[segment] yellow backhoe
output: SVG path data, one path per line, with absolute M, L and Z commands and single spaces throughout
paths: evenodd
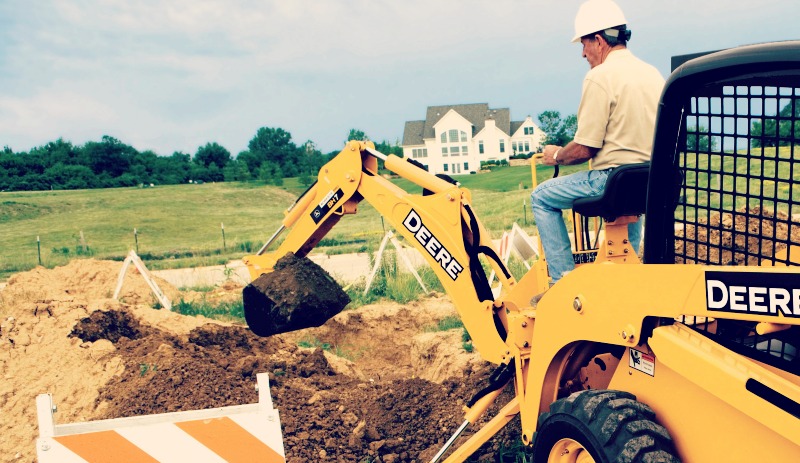
M 366 200 L 423 255 L 452 299 L 476 349 L 484 359 L 497 365 L 489 386 L 469 401 L 466 419 L 432 461 L 462 462 L 517 415 L 521 419 L 522 441 L 536 462 L 800 462 L 800 159 L 800 40 L 742 47 L 691 59 L 674 70 L 663 91 L 650 164 L 620 167 L 611 174 L 604 195 L 576 202 L 573 210 L 586 221 L 594 217 L 604 222 L 598 248 L 578 250 L 574 259 L 581 264 L 552 287 L 534 308 L 530 300 L 550 285 L 543 259 L 517 281 L 498 257 L 488 234 L 472 207 L 472 192 L 449 180 L 432 175 L 415 162 L 377 152 L 371 143 L 352 141 L 320 171 L 316 181 L 287 212 L 281 226 L 258 253 L 244 259 L 254 281 L 244 292 L 246 322 L 260 336 L 319 324 L 348 303 L 335 291 L 302 309 L 296 309 L 309 294 L 289 300 L 269 291 L 271 275 L 305 256 L 336 223 Z M 514 398 L 458 448 L 450 448 L 464 429 L 477 420 L 508 386 Z M 642 263 L 627 241 L 626 224 L 644 214 L 647 219 Z M 423 188 L 424 194 L 409 193 L 378 174 L 378 164 Z M 495 270 L 505 289 L 494 297 L 481 262 Z M 319 293 L 328 291 L 325 277 L 311 276 Z M 290 230 L 276 250 L 265 252 L 285 230 Z M 307 316 L 325 306 L 325 316 Z

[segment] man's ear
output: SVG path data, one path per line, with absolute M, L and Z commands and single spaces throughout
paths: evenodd
M 608 43 L 602 35 L 603 34 L 595 34 L 595 40 L 600 42 L 601 45 L 605 44 L 606 46 Z

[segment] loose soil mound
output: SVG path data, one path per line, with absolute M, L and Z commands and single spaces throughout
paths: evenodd
M 779 211 L 775 214 L 759 207 L 747 208 L 732 212 L 712 213 L 709 219 L 699 218 L 697 225 L 687 223 L 683 229 L 676 231 L 676 240 L 675 249 L 677 256 L 676 263 L 713 263 L 725 265 L 760 265 L 762 261 L 767 261 L 785 248 L 787 242 L 794 244 L 800 243 L 800 225 L 790 219 L 786 213 Z
M 130 339 L 138 339 L 146 336 L 147 330 L 142 328 L 138 320 L 126 312 L 114 311 L 98 311 L 93 312 L 89 317 L 80 320 L 74 327 L 69 336 L 78 338 L 87 342 L 95 342 L 101 339 L 105 339 L 113 343 L 117 343 L 123 337 Z
M 350 462 L 427 462 L 463 420 L 463 403 L 481 387 L 489 366 L 461 348 L 460 331 L 432 332 L 424 329 L 455 313 L 447 298 L 436 296 L 404 306 L 391 303 L 344 311 L 322 327 L 266 338 L 257 337 L 244 326 L 151 309 L 155 301 L 142 277 L 129 270 L 123 285 L 123 303 L 110 299 L 122 264 L 83 259 L 53 270 L 39 269 L 13 276 L 0 294 L 0 436 L 0 462 L 35 462 L 35 395 L 50 391 L 58 408 L 55 421 L 62 423 L 234 405 L 256 402 L 255 373 L 269 372 L 273 400 L 281 416 L 287 460 L 292 463 L 315 461 Z M 518 430 L 510 429 L 479 451 L 474 461 L 494 461 L 498 450 L 518 440 Z M 158 286 L 174 301 L 183 295 L 161 280 Z M 241 297 L 227 285 L 208 297 Z M 301 345 L 323 346 L 327 349 L 297 347 Z

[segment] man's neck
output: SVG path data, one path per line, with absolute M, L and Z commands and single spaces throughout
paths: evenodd
M 610 54 L 614 51 L 627 49 L 625 45 L 623 45 L 619 44 L 612 47 L 609 47 L 603 50 L 602 55 L 602 59 L 600 63 L 600 64 L 604 63 Z

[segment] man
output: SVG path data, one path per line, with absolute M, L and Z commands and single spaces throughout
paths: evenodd
M 540 184 L 531 195 L 532 208 L 547 260 L 548 270 L 553 284 L 574 267 L 570 242 L 561 210 L 570 209 L 577 198 L 601 195 L 611 169 L 620 165 L 650 161 L 658 103 L 665 81 L 656 68 L 635 57 L 626 47 L 631 34 L 627 27 L 627 22 L 619 6 L 611 0 L 590 0 L 581 5 L 575 20 L 575 36 L 572 41 L 582 43 L 582 55 L 588 62 L 591 68 L 584 79 L 581 100 L 577 115 L 577 130 L 573 140 L 565 146 L 548 145 L 544 148 L 542 162 L 546 165 L 569 165 L 582 163 L 592 160 L 591 169 L 552 179 Z M 629 239 L 634 249 L 638 250 L 641 238 L 641 223 L 629 224 Z M 537 303 L 541 295 L 534 298 Z

